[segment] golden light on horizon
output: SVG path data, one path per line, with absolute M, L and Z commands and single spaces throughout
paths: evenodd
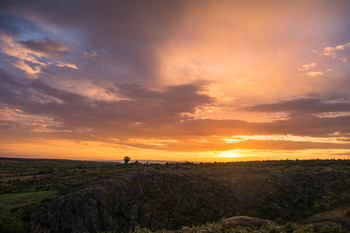
M 224 151 L 226 152 L 221 152 L 219 156 L 217 157 L 230 158 L 237 158 L 246 157 L 240 153 L 228 151 Z

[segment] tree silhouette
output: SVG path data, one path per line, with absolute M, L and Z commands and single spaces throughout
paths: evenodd
M 124 159 L 123 159 L 125 164 L 128 164 L 131 158 L 127 156 L 125 156 Z

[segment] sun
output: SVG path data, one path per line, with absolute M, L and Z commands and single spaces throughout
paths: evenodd
M 240 153 L 228 151 L 223 151 L 225 152 L 221 152 L 218 157 L 227 158 L 236 158 L 245 157 Z

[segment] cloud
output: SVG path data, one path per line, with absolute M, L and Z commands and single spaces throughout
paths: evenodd
M 309 70 L 311 68 L 316 66 L 316 63 L 313 62 L 309 64 L 302 65 L 302 68 L 298 69 L 301 70 Z
M 307 72 L 306 75 L 311 77 L 322 76 L 323 74 L 323 72 L 319 71 L 315 72 Z
M 183 116 L 183 113 L 193 114 L 198 107 L 204 106 L 214 102 L 210 96 L 200 93 L 203 89 L 202 87 L 192 84 L 173 86 L 168 86 L 163 89 L 158 91 L 150 90 L 138 85 L 117 85 L 115 91 L 119 92 L 124 98 L 118 101 L 104 101 L 92 100 L 86 97 L 66 91 L 57 89 L 46 84 L 39 80 L 23 81 L 17 80 L 4 72 L 0 80 L 2 84 L 1 90 L 0 101 L 4 104 L 15 106 L 19 109 L 29 114 L 34 114 L 53 117 L 57 121 L 63 122 L 63 127 L 75 129 L 78 128 L 94 128 L 98 131 L 118 131 L 118 128 L 134 128 L 146 126 L 150 127 L 156 125 L 158 129 L 166 124 L 175 124 L 180 120 L 189 118 Z
M 0 113 L 2 135 L 6 132 L 24 132 L 27 137 L 39 134 L 49 139 L 90 140 L 113 143 L 126 146 L 172 151 L 182 151 L 229 150 L 237 148 L 246 149 L 278 149 L 349 148 L 348 144 L 337 145 L 338 143 L 294 141 L 284 140 L 277 141 L 245 140 L 235 143 L 227 143 L 221 139 L 238 135 L 296 135 L 310 137 L 318 137 L 349 138 L 350 128 L 350 116 L 332 117 L 316 117 L 313 113 L 333 111 L 350 111 L 349 103 L 334 103 L 316 99 L 300 99 L 271 104 L 253 106 L 245 110 L 252 111 L 262 111 L 273 112 L 284 111 L 304 113 L 291 115 L 288 119 L 262 123 L 232 120 L 196 119 L 193 115 L 199 108 L 216 104 L 214 98 L 202 93 L 206 88 L 196 84 L 166 86 L 160 89 L 154 90 L 135 84 L 117 84 L 111 90 L 121 97 L 119 100 L 96 100 L 50 86 L 40 80 L 20 80 L 1 70 L 0 81 L 0 102 L 3 107 Z
M 337 58 L 337 54 L 339 51 L 343 51 L 349 48 L 350 48 L 350 42 L 346 42 L 348 43 L 340 44 L 342 45 L 330 46 L 324 47 L 321 51 L 317 50 L 314 50 L 312 51 L 320 56 L 329 56 L 333 59 Z M 341 59 L 343 59 L 342 57 Z
M 51 62 L 48 64 L 53 64 L 58 67 L 67 67 L 73 69 L 80 69 L 74 64 L 73 64 L 65 62 Z
M 15 59 L 11 63 L 13 66 L 25 71 L 27 75 L 31 78 L 37 78 L 37 75 L 42 72 L 42 68 L 51 65 L 62 67 L 68 67 L 74 69 L 78 69 L 77 65 L 66 62 L 54 60 L 46 61 L 39 60 L 42 58 L 50 58 L 59 54 L 63 55 L 67 49 L 61 44 L 48 39 L 42 40 L 36 40 L 17 42 L 12 36 L 4 34 L 0 36 L 0 47 L 3 53 Z
M 13 19 L 19 14 L 29 21 L 35 21 L 42 25 L 54 25 L 60 30 L 67 30 L 71 34 L 75 34 L 76 38 L 68 38 L 86 52 L 91 49 L 97 51 L 102 50 L 107 52 L 115 69 L 124 70 L 124 72 L 117 74 L 123 78 L 127 78 L 133 82 L 140 80 L 156 80 L 160 78 L 159 67 L 162 61 L 159 59 L 160 47 L 167 38 L 175 33 L 176 28 L 181 27 L 178 22 L 183 12 L 184 6 L 189 5 L 184 1 L 167 2 L 157 1 L 142 2 L 136 1 L 125 2 L 113 1 L 108 1 L 102 4 L 96 1 L 87 0 L 83 3 L 79 2 L 70 3 L 63 1 L 33 2 L 21 1 L 3 4 L 3 8 L 9 12 L 13 12 Z M 11 27 L 17 27 L 14 23 Z M 40 32 L 40 37 L 44 33 Z M 51 36 L 60 36 L 55 34 Z
M 338 155 L 343 156 L 341 155 L 350 156 L 350 151 L 342 153 L 334 153 L 334 155 Z
M 168 151 L 185 152 L 195 152 L 218 151 L 226 151 L 239 149 L 243 149 L 270 150 L 296 150 L 319 149 L 350 149 L 350 143 L 324 143 L 308 141 L 295 141 L 273 140 L 246 140 L 239 142 L 230 143 L 226 143 L 218 138 L 211 137 L 201 138 L 193 138 L 195 137 L 177 140 L 134 139 L 132 138 L 128 140 L 118 142 L 122 145 L 143 148 L 148 149 L 152 149 Z
M 225 151 L 239 149 L 245 149 L 268 150 L 296 150 L 319 149 L 350 149 L 350 143 L 344 144 L 327 143 L 307 142 L 302 142 L 278 141 L 272 141 L 266 140 L 262 141 L 254 140 L 249 140 L 230 144 L 226 144 L 221 142 L 209 142 L 204 145 L 195 142 L 191 142 L 173 143 L 165 146 L 157 146 L 163 148 L 170 151 L 190 151 L 194 152 L 203 151 Z M 154 149 L 158 147 L 156 146 L 149 146 Z
M 194 1 L 174 1 L 170 3 L 162 1 L 107 1 L 101 4 L 97 1 L 54 1 L 1 1 L 0 28 L 2 36 L 2 67 L 8 71 L 0 73 L 0 91 L 1 115 L 12 114 L 12 118 L 3 117 L 0 121 L 1 134 L 26 137 L 45 137 L 53 139 L 109 141 L 117 145 L 164 150 L 184 151 L 227 150 L 237 148 L 337 148 L 342 146 L 318 142 L 315 138 L 308 142 L 246 140 L 232 144 L 225 143 L 220 138 L 238 135 L 296 135 L 308 137 L 329 137 L 346 140 L 349 136 L 349 116 L 339 114 L 349 112 L 348 101 L 340 98 L 320 98 L 329 91 L 349 93 L 349 67 L 337 59 L 346 62 L 349 43 L 333 43 L 343 31 L 348 22 L 349 3 L 337 4 L 321 4 L 317 1 L 310 1 L 306 4 L 292 1 L 276 3 L 272 1 L 255 3 L 222 1 L 218 3 L 209 0 L 199 4 Z M 311 77 L 326 75 L 335 78 L 298 78 L 297 66 Z M 306 54 L 312 48 L 320 48 L 312 61 Z M 309 96 L 310 92 L 319 93 L 317 98 L 294 99 L 295 96 Z M 286 112 L 285 117 L 274 120 L 277 112 Z M 22 69 L 28 76 L 37 79 L 27 80 L 22 78 Z M 198 78 L 208 80 L 209 85 L 198 82 Z M 292 98 L 292 100 L 276 102 L 277 98 Z M 205 110 L 213 108 L 213 114 Z M 329 41 L 329 46 L 325 46 L 324 41 Z M 242 111 L 242 106 L 249 106 Z
M 37 65 L 33 67 L 29 65 L 24 61 L 23 60 L 19 60 L 12 63 L 13 66 L 18 68 L 26 72 L 29 76 L 29 77 L 36 78 L 38 73 L 42 72 L 41 71 L 41 66 L 39 65 Z
M 57 41 L 55 41 L 51 39 L 46 38 L 44 39 L 36 39 L 23 41 L 19 41 L 19 43 L 32 52 L 35 52 L 37 56 L 41 56 L 40 57 L 44 56 L 49 57 L 53 57 L 69 55 L 68 50 L 69 52 L 69 50 L 68 46 L 64 45 L 64 44 Z
M 237 135 L 268 135 L 272 134 L 281 135 L 294 135 L 299 136 L 322 137 L 330 137 L 336 133 L 340 137 L 342 136 L 347 137 L 350 130 L 350 116 L 345 116 L 330 118 L 320 118 L 316 116 L 308 115 L 295 115 L 297 116 L 292 116 L 288 119 L 261 123 L 232 120 L 211 120 L 207 119 L 199 120 L 192 120 L 184 122 L 181 126 L 182 135 L 202 136 L 209 135 L 216 135 L 222 137 L 229 137 Z
M 350 111 L 350 102 L 339 99 L 330 99 L 306 98 L 301 98 L 299 99 L 288 100 L 270 104 L 266 104 L 256 105 L 244 108 L 244 110 L 248 111 L 263 112 L 292 112 L 302 114 L 327 113 L 325 112 L 345 112 Z
M 42 116 L 34 114 L 27 114 L 20 110 L 15 108 L 10 108 L 6 106 L 2 107 L 0 105 L 0 125 L 9 127 L 16 132 L 16 129 L 20 128 L 24 129 L 28 131 L 37 132 L 62 132 L 54 129 L 62 123 L 54 121 L 49 117 Z
M 14 14 L 10 12 L 7 12 L 3 9 L 7 8 L 4 6 L 0 6 L 0 18 L 0 31 L 5 34 L 9 34 L 13 36 L 16 36 L 22 33 L 26 33 L 30 32 L 32 33 L 36 33 L 41 31 L 40 27 L 34 22 L 31 21 L 22 15 L 18 14 Z M 5 3 L 4 5 L 8 4 L 9 3 Z M 3 4 L 3 2 L 0 3 L 1 4 Z
M 14 40 L 14 38 L 8 35 L 1 35 L 0 40 L 0 46 L 3 52 L 8 55 L 24 62 L 27 62 L 32 63 L 38 65 L 45 65 L 45 63 L 39 61 L 37 57 L 33 55 L 31 50 L 26 49 Z

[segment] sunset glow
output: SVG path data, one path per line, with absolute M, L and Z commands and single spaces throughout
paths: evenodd
M 192 161 L 201 162 L 282 159 L 350 159 L 350 1 L 313 0 L 301 1 L 232 1 L 220 0 L 150 1 L 2 1 L 0 7 L 0 157 L 57 158 L 91 160 L 120 160 L 126 155 L 136 160 Z

